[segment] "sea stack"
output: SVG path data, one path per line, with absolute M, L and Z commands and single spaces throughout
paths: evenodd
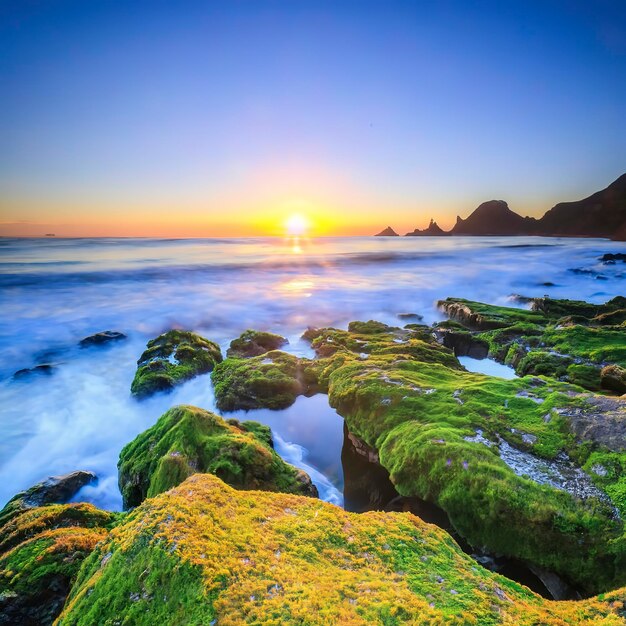
M 376 234 L 375 236 L 384 237 L 392 236 L 395 237 L 400 236 L 389 226 L 382 231 Z
M 450 233 L 441 229 L 435 221 L 431 219 L 427 228 L 423 230 L 416 229 L 412 232 L 406 233 L 406 236 L 445 236 L 450 234 Z

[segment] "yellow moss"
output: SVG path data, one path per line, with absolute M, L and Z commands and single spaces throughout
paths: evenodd
M 564 626 L 589 624 L 623 625 L 624 591 L 582 602 L 549 602 L 522 586 L 482 568 L 460 550 L 448 534 L 408 513 L 349 513 L 332 505 L 304 497 L 255 491 L 247 492 L 233 490 L 214 476 L 197 474 L 169 492 L 146 501 L 100 545 L 84 569 L 57 625 L 112 624 L 121 617 L 115 608 L 125 597 L 115 598 L 117 587 L 144 589 L 147 599 L 138 598 L 133 607 L 133 625 L 152 624 L 159 619 L 182 626 L 186 624 L 215 623 L 224 626 L 247 624 L 281 625 L 296 624 L 388 625 L 403 624 L 507 624 Z M 156 600 L 145 582 L 151 573 L 150 559 L 166 555 L 169 564 L 168 586 L 175 589 L 179 577 L 181 593 L 195 574 L 204 591 L 193 596 L 175 622 L 160 612 L 168 598 Z M 136 574 L 131 564 L 141 562 Z

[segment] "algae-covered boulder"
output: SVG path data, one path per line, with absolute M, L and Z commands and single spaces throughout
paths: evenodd
M 398 330 L 368 325 L 351 324 L 348 331 L 322 329 L 306 331 L 315 350 L 327 359 L 322 374 L 331 405 L 344 417 L 348 430 L 374 449 L 399 495 L 423 499 L 443 509 L 457 532 L 472 546 L 517 559 L 559 574 L 569 583 L 590 593 L 626 583 L 626 544 L 623 502 L 615 496 L 626 486 L 626 477 L 616 472 L 602 484 L 598 476 L 586 473 L 582 468 L 591 450 L 611 452 L 610 444 L 621 436 L 620 424 L 626 423 L 626 408 L 612 407 L 614 429 L 599 428 L 595 425 L 609 414 L 609 409 L 593 403 L 594 396 L 582 393 L 580 389 L 557 381 L 535 377 L 506 380 L 464 371 L 450 350 L 438 344 L 431 334 L 417 327 L 400 336 Z
M 291 405 L 299 395 L 312 395 L 320 390 L 318 382 L 317 364 L 311 360 L 297 357 L 291 354 L 275 350 L 262 355 L 245 359 L 229 357 L 217 366 L 212 373 L 212 378 L 215 388 L 216 405 L 222 411 L 247 410 L 259 408 L 284 409 Z
M 221 351 L 218 345 L 192 332 L 179 330 L 171 330 L 148 342 L 147 347 L 137 362 L 138 368 L 131 386 L 131 393 L 138 398 L 142 398 L 159 391 L 170 391 L 177 385 L 197 375 L 210 372 L 222 359 Z
M 217 415 L 193 406 L 175 406 L 160 417 L 156 424 L 140 435 L 121 451 L 119 463 L 119 484 L 125 508 L 137 506 L 145 499 L 163 492 L 179 484 L 189 476 L 197 472 L 205 472 L 215 474 L 232 486 L 242 489 L 257 489 L 317 496 L 317 491 L 307 474 L 284 462 L 273 449 L 270 428 L 255 422 L 226 421 Z
M 271 626 L 348 624 L 356 626 L 372 625 L 467 624 L 490 626 L 501 624 L 572 626 L 618 626 L 624 624 L 625 590 L 578 602 L 549 602 L 521 585 L 484 569 L 460 550 L 448 534 L 408 513 L 350 513 L 320 500 L 276 493 L 235 491 L 214 476 L 198 473 L 173 490 L 144 502 L 123 524 L 115 528 L 86 561 L 58 622 L 59 626 L 85 626 L 115 624 L 179 626 L 261 624 Z
M 91 504 L 55 504 L 24 510 L 0 526 L 0 625 L 47 626 L 58 616 L 83 561 L 91 552 L 97 543 L 106 537 L 109 528 L 115 521 L 115 515 L 96 509 Z
M 62 504 L 67 502 L 84 486 L 95 482 L 97 478 L 94 472 L 80 470 L 57 476 L 51 476 L 26 490 L 15 495 L 0 512 L 0 527 L 16 515 L 28 509 L 49 504 Z
M 286 338 L 270 332 L 251 330 L 247 330 L 238 338 L 231 341 L 230 346 L 227 352 L 227 357 L 243 358 L 247 358 L 261 355 L 267 352 L 280 349 L 289 343 Z
M 622 388 L 615 376 L 601 374 L 606 365 L 626 367 L 626 298 L 617 297 L 604 304 L 598 305 L 580 301 L 543 298 L 528 298 L 532 310 L 497 306 L 455 298 L 450 298 L 438 302 L 439 307 L 465 330 L 451 329 L 440 323 L 435 329 L 441 340 L 452 347 L 467 347 L 486 346 L 491 357 L 514 368 L 518 374 L 546 375 L 573 383 L 594 391 L 602 389 L 617 391 Z

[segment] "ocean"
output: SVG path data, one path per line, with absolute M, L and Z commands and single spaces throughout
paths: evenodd
M 519 307 L 514 295 L 580 299 L 598 303 L 626 293 L 626 264 L 605 265 L 598 260 L 606 252 L 626 252 L 626 244 L 597 239 L 468 237 L 354 238 L 143 239 L 116 238 L 80 239 L 0 239 L 0 504 L 45 477 L 78 469 L 92 470 L 100 477 L 97 485 L 85 487 L 77 497 L 113 511 L 122 508 L 117 483 L 117 461 L 120 450 L 174 404 L 187 403 L 215 411 L 210 375 L 200 376 L 178 387 L 173 393 L 138 401 L 129 395 L 137 360 L 149 339 L 171 328 L 190 329 L 220 344 L 224 353 L 232 339 L 248 328 L 273 331 L 289 338 L 288 352 L 312 357 L 311 349 L 299 337 L 308 326 L 346 327 L 349 321 L 374 319 L 403 326 L 398 314 L 419 313 L 428 324 L 444 318 L 435 306 L 436 300 L 450 296 Z M 344 425 L 322 394 L 300 399 L 286 411 L 260 410 L 226 415 L 261 421 L 271 426 L 277 451 L 286 460 L 308 471 L 325 500 L 342 504 L 341 450 Z M 103 330 L 123 331 L 129 339 L 106 346 L 81 349 L 77 343 L 84 337 Z M 33 374 L 14 381 L 15 371 L 46 363 L 53 364 L 52 374 Z M 487 362 L 475 367 L 496 375 L 508 375 L 495 364 Z

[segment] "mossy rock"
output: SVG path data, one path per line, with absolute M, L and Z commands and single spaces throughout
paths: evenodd
M 451 298 L 439 302 L 439 307 L 457 323 L 462 323 L 471 335 L 474 342 L 486 342 L 489 347 L 489 356 L 514 368 L 519 375 L 531 374 L 546 375 L 580 385 L 592 391 L 603 389 L 615 391 L 611 377 L 606 377 L 607 387 L 601 374 L 602 368 L 608 365 L 626 366 L 626 326 L 624 326 L 625 298 L 617 297 L 602 305 L 597 305 L 579 301 L 544 298 L 532 299 L 532 310 L 495 306 L 461 299 Z M 446 335 L 440 332 L 443 341 Z
M 311 342 L 311 346 L 320 359 L 326 358 L 322 370 L 329 365 L 334 366 L 343 358 L 354 359 L 356 354 L 362 361 L 374 355 L 396 355 L 426 362 L 438 363 L 454 369 L 463 369 L 451 349 L 437 343 L 434 339 L 432 330 L 427 326 L 410 324 L 402 328 L 388 326 L 379 322 L 350 322 L 348 331 L 333 328 L 307 329 L 302 338 Z
M 523 586 L 482 568 L 459 548 L 446 532 L 408 513 L 349 513 L 328 503 L 292 495 L 235 491 L 214 476 L 196 474 L 175 489 L 146 501 L 116 528 L 86 561 L 58 622 L 59 626 L 130 624 L 135 626 L 217 624 L 224 626 L 259 624 L 271 626 L 347 624 L 355 625 L 471 624 L 485 626 L 504 624 L 559 626 L 622 626 L 626 596 L 623 589 L 584 601 L 551 603 Z
M 138 366 L 135 376 L 131 385 L 131 393 L 138 398 L 144 398 L 156 392 L 170 391 L 177 385 L 198 375 L 210 372 L 223 359 L 218 345 L 192 332 L 179 330 L 171 330 L 148 342 L 147 347 L 137 362 Z
M 579 475 L 583 482 L 568 491 L 565 486 L 551 483 L 544 475 L 530 476 L 501 458 L 498 441 L 504 442 L 533 467 L 540 461 L 554 465 L 564 452 L 580 467 L 591 450 L 609 449 L 621 432 L 619 418 L 607 429 L 594 427 L 603 417 L 604 408 L 591 406 L 580 388 L 537 376 L 505 380 L 464 371 L 452 353 L 427 335 L 399 337 L 393 328 L 366 335 L 333 329 L 318 329 L 307 333 L 315 350 L 326 357 L 323 375 L 331 405 L 344 417 L 348 430 L 374 449 L 400 495 L 429 501 L 443 509 L 460 535 L 474 547 L 515 558 L 557 573 L 574 585 L 590 593 L 626 583 L 626 540 L 618 503 L 611 500 L 607 483 L 595 490 L 592 476 Z M 609 486 L 616 492 L 621 479 L 614 479 Z M 480 431 L 488 445 L 475 436 Z M 621 408 L 612 407 L 613 414 L 619 415 Z
M 68 504 L 53 504 L 29 509 L 12 518 L 0 526 L 0 553 L 5 553 L 20 543 L 50 529 L 77 527 L 88 528 L 102 528 L 107 527 L 114 523 L 117 518 L 116 514 L 101 510 L 88 503 L 72 503 Z
M 276 334 L 268 332 L 252 330 L 248 329 L 240 337 L 231 341 L 230 346 L 227 352 L 227 357 L 244 358 L 248 358 L 261 355 L 267 352 L 280 349 L 289 343 L 286 338 Z
M 538 311 L 553 319 L 561 318 L 567 316 L 577 316 L 588 319 L 617 311 L 621 309 L 626 309 L 626 297 L 618 296 L 603 304 L 598 305 L 582 301 L 563 299 L 553 299 L 548 297 L 532 299 L 532 306 L 533 310 Z
M 543 312 L 509 307 L 496 306 L 458 298 L 449 298 L 438 301 L 437 306 L 452 319 L 471 329 L 478 330 L 489 330 L 507 327 L 517 323 L 546 324 L 547 318 Z
M 229 357 L 217 366 L 212 373 L 217 408 L 222 411 L 247 410 L 260 408 L 281 409 L 289 407 L 299 395 L 312 395 L 320 390 L 318 379 L 318 365 L 309 359 L 299 358 L 291 354 L 280 351 L 271 351 L 259 356 L 243 359 Z
M 95 474 L 89 471 L 78 470 L 59 476 L 51 476 L 31 487 L 13 496 L 0 512 L 0 526 L 4 525 L 14 517 L 29 509 L 50 504 L 63 504 L 67 502 L 84 486 L 94 482 L 98 479 Z
M 26 626 L 48 626 L 58 616 L 83 561 L 92 551 L 98 542 L 104 539 L 119 516 L 102 511 L 88 504 L 67 504 L 63 505 L 51 505 L 29 509 L 12 518 L 0 528 L 0 624 L 18 624 Z
M 196 472 L 215 474 L 232 486 L 242 489 L 257 489 L 317 496 L 317 492 L 308 475 L 283 461 L 273 449 L 270 428 L 254 422 L 226 421 L 217 415 L 196 407 L 180 405 L 172 408 L 159 418 L 156 424 L 141 434 L 121 451 L 119 463 L 119 484 L 125 508 L 138 506 L 145 498 L 152 497 L 177 485 Z

